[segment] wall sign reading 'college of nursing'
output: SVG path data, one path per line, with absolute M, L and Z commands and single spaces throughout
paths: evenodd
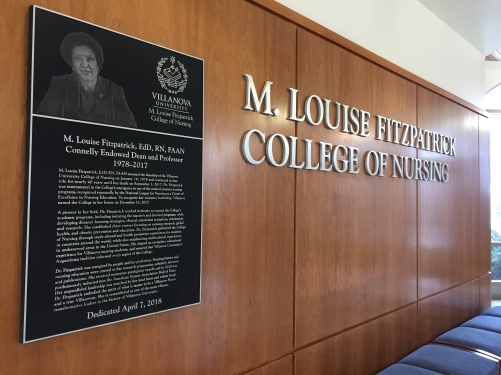
M 315 171 L 345 173 L 355 175 L 359 173 L 362 156 L 359 148 L 319 141 L 315 142 L 311 139 L 305 139 L 300 142 L 297 137 L 291 136 L 286 137 L 279 133 L 267 135 L 256 128 L 246 131 L 242 139 L 242 155 L 246 162 L 257 166 L 267 160 L 273 167 L 285 167 Z M 364 138 L 371 137 L 371 112 L 315 95 L 308 95 L 304 101 L 303 114 L 299 115 L 298 89 L 288 88 L 290 96 L 288 120 L 299 124 L 304 122 L 315 127 L 321 124 L 330 130 Z M 387 169 L 391 170 L 391 178 L 439 182 L 449 182 L 449 167 L 448 163 L 392 154 L 368 149 L 363 156 L 363 164 L 367 176 L 385 177 Z M 456 138 L 452 137 L 379 115 L 375 115 L 375 140 L 456 157 Z M 260 112 L 264 115 L 276 117 L 281 113 L 279 108 L 271 109 L 271 81 L 266 81 L 259 96 L 252 75 L 244 74 L 246 83 L 245 94 L 246 100 L 244 110 Z M 265 153 L 254 157 L 251 152 L 251 139 L 265 145 Z M 273 142 L 281 142 L 281 154 L 277 159 L 273 151 Z M 301 153 L 298 144 L 303 142 L 305 146 Z M 317 157 L 317 162 L 312 161 Z
M 200 303 L 201 273 L 203 106 L 204 61 L 38 7 L 31 7 L 30 54 L 28 107 L 24 255 L 21 326 L 21 342 L 28 342 L 181 307 Z

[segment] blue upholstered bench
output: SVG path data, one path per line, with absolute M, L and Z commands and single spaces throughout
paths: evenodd
M 501 318 L 493 316 L 484 315 L 480 315 L 468 321 L 461 325 L 461 327 L 477 328 L 478 329 L 489 331 L 501 334 Z
M 495 316 L 496 317 L 501 318 L 501 306 L 497 306 L 489 309 L 482 313 L 481 315 Z
M 498 360 L 501 360 L 501 334 L 496 333 L 489 331 L 476 328 L 462 327 L 458 327 L 436 338 L 433 342 L 438 343 L 460 347 L 483 353 L 489 355 Z
M 439 373 L 421 368 L 407 365 L 403 364 L 395 364 L 378 373 L 377 375 L 441 375 Z
M 423 346 L 403 359 L 399 363 L 389 367 L 377 375 L 424 375 L 443 374 L 466 375 L 496 375 L 500 371 L 501 357 L 501 305 L 485 311 L 480 315 L 468 321 L 461 326 L 450 331 L 438 337 L 429 345 Z
M 432 344 L 423 346 L 400 361 L 399 364 L 403 364 L 417 367 L 436 372 L 440 374 L 469 375 L 496 375 L 498 372 L 498 365 L 496 361 L 475 353 L 440 345 L 434 345 Z M 404 371 L 400 374 L 406 374 Z

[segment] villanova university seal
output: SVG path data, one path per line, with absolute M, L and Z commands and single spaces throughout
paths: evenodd
M 188 79 L 188 75 L 186 70 L 181 62 L 177 61 L 177 65 L 175 57 L 171 56 L 169 59 L 163 58 L 158 62 L 157 69 L 157 76 L 161 86 L 165 89 L 172 94 L 176 94 L 179 92 L 183 92 L 186 87 Z M 167 60 L 170 60 L 171 64 L 170 67 L 162 69 L 162 68 Z

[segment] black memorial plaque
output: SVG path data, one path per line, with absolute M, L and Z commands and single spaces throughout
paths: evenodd
M 28 342 L 190 305 L 200 303 L 201 268 L 203 118 L 203 99 L 204 66 L 203 60 L 121 34 L 38 7 L 32 6 L 30 13 L 29 93 L 27 104 L 27 139 L 24 255 L 21 326 L 21 342 Z

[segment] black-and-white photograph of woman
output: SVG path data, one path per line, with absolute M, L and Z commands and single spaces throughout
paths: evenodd
M 119 126 L 133 128 L 137 127 L 134 117 L 128 106 L 123 89 L 115 83 L 103 78 L 99 74 L 104 64 L 104 55 L 101 45 L 89 34 L 82 32 L 74 32 L 65 36 L 60 47 L 60 52 L 63 59 L 72 69 L 72 73 L 53 77 L 50 87 L 35 113 L 44 115 Z

